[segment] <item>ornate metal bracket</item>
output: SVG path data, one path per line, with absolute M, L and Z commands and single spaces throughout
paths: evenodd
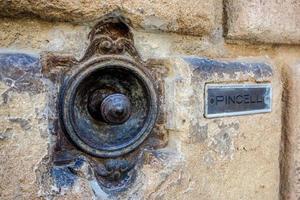
M 88 47 L 85 54 L 80 61 L 84 61 L 90 59 L 94 55 L 117 55 L 128 54 L 132 57 L 137 61 L 142 62 L 138 52 L 134 46 L 133 34 L 132 33 L 130 27 L 131 22 L 127 19 L 120 15 L 115 14 L 111 14 L 102 18 L 94 27 L 89 34 L 90 45 Z
M 109 160 L 103 165 L 98 165 L 95 169 L 97 176 L 98 179 L 107 190 L 110 190 L 114 188 L 119 190 L 120 189 L 121 189 L 126 185 L 133 179 L 135 178 L 134 164 L 126 160 L 120 160 L 116 159 L 114 160 Z
M 83 156 L 93 171 L 92 173 L 107 191 L 116 191 L 125 186 L 133 180 L 136 172 L 135 167 L 140 159 L 140 151 L 135 151 L 149 135 L 157 121 L 158 109 L 157 93 L 152 76 L 146 67 L 134 45 L 133 33 L 131 32 L 129 20 L 117 14 L 112 14 L 104 17 L 94 26 L 88 36 L 90 43 L 81 59 L 75 59 L 73 55 L 68 55 L 51 52 L 45 52 L 42 58 L 43 74 L 51 80 L 60 89 L 58 102 L 59 122 L 55 121 L 54 127 L 57 140 L 52 156 L 54 166 L 67 167 L 73 166 L 77 158 Z M 100 158 L 91 158 L 82 152 Z M 150 144 L 154 143 L 158 141 L 149 140 Z
M 157 97 L 153 79 L 141 59 L 134 45 L 133 35 L 129 26 L 130 22 L 123 17 L 115 14 L 104 17 L 96 24 L 89 34 L 90 43 L 83 57 L 76 63 L 73 61 L 67 65 L 72 67 L 66 72 L 65 77 L 66 77 L 60 92 L 59 109 L 61 124 L 71 140 L 81 149 L 94 156 L 107 158 L 116 157 L 128 153 L 140 145 L 151 132 L 157 118 L 158 108 Z

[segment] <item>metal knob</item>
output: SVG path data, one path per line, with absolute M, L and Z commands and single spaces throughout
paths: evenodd
M 113 95 L 108 95 L 102 102 L 100 108 L 101 115 L 103 120 L 104 121 L 111 124 L 121 124 L 127 121 L 131 114 L 131 104 L 127 96 L 126 96 L 122 94 L 111 94 Z

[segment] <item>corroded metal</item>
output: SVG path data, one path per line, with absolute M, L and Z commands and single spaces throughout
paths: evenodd
M 109 159 L 102 163 L 94 163 L 94 173 L 97 180 L 101 185 L 101 188 L 104 192 L 109 193 L 113 193 L 123 191 L 125 190 L 132 184 L 136 177 L 136 172 L 135 168 L 136 164 L 134 161 L 130 161 L 125 159 Z
M 83 58 L 76 62 L 71 62 L 74 64 L 66 73 L 64 82 L 60 92 L 60 99 L 59 103 L 61 124 L 71 140 L 81 149 L 90 154 L 99 157 L 116 157 L 127 153 L 131 151 L 141 144 L 151 132 L 156 121 L 158 110 L 157 96 L 153 81 L 148 71 L 137 52 L 133 44 L 133 37 L 129 27 L 122 17 L 118 16 L 108 16 L 100 21 L 89 34 L 90 43 Z
M 111 93 L 109 90 L 105 89 L 98 89 L 95 91 L 89 96 L 88 101 L 88 110 L 90 114 L 94 119 L 103 121 L 104 122 L 112 124 L 121 124 L 127 121 L 131 114 L 131 104 L 129 98 L 123 94 L 119 93 L 109 94 Z
M 104 185 L 108 186 L 110 186 L 104 182 L 110 181 L 109 182 L 109 184 L 114 184 L 114 186 L 120 186 L 124 185 L 124 183 L 120 183 L 121 180 L 127 182 L 130 175 L 129 173 L 130 173 L 134 166 L 134 163 L 130 163 L 129 161 L 125 160 L 113 159 L 115 160 L 109 160 L 103 165 L 98 165 L 95 169 L 96 172 L 99 178 L 99 179 L 103 179 L 105 180 L 100 180 Z
M 112 124 L 121 124 L 127 121 L 131 114 L 131 104 L 129 98 L 122 94 L 114 94 L 107 96 L 102 102 L 100 108 L 102 119 L 106 122 Z
M 111 15 L 103 17 L 94 27 L 89 34 L 90 45 L 88 47 L 84 55 L 81 60 L 82 61 L 88 60 L 90 58 L 95 55 L 107 55 L 118 54 L 116 55 L 128 54 L 136 60 L 141 62 L 139 54 L 134 45 L 133 35 L 130 29 L 130 21 L 122 16 L 113 13 Z

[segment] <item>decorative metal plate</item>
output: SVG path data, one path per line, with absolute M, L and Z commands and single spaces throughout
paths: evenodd
M 98 22 L 89 34 L 90 43 L 83 57 L 78 61 L 74 61 L 73 63 L 65 74 L 63 84 L 60 90 L 59 110 L 61 124 L 65 132 L 72 141 L 80 148 L 86 152 L 94 156 L 106 158 L 117 157 L 126 154 L 138 147 L 147 137 L 151 132 L 156 122 L 158 111 L 157 95 L 153 78 L 138 53 L 134 46 L 133 35 L 129 26 L 122 17 L 116 17 L 113 15 L 104 18 Z M 63 61 L 65 59 L 55 59 Z
M 149 74 L 142 70 L 141 66 L 134 62 L 122 57 L 112 57 L 106 56 L 92 61 L 76 68 L 64 83 L 60 95 L 60 116 L 65 129 L 73 142 L 83 150 L 95 156 L 102 157 L 116 157 L 128 153 L 141 144 L 150 133 L 155 123 L 158 110 L 157 98 L 153 82 Z M 108 97 L 119 95 L 126 96 L 130 102 L 130 116 L 124 118 L 127 119 L 121 123 L 110 123 L 109 119 L 114 116 L 106 112 L 106 108 L 110 111 L 114 111 L 106 107 L 102 109 L 103 104 Z M 104 116 L 109 120 L 98 119 L 91 111 L 89 105 L 96 108 L 100 114 L 103 110 Z M 105 97 L 100 107 L 97 106 L 97 99 L 101 100 L 102 93 Z M 94 96 L 98 97 L 93 101 Z M 127 109 L 126 105 L 122 108 Z M 117 120 L 113 118 L 112 122 Z
M 251 114 L 271 112 L 272 96 L 272 89 L 270 84 L 207 84 L 205 91 L 205 117 L 209 118 L 229 116 L 246 115 Z

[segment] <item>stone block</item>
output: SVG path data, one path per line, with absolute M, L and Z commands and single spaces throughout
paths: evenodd
M 280 150 L 281 130 L 281 84 L 278 72 L 264 60 L 258 59 L 250 59 L 231 61 L 218 61 L 195 57 L 186 57 L 182 58 L 171 58 L 164 63 L 169 69 L 169 76 L 167 76 L 165 96 L 173 101 L 166 101 L 167 119 L 167 127 L 169 131 L 169 141 L 174 141 L 177 150 L 182 159 L 182 164 L 179 168 L 182 172 L 178 179 L 177 184 L 173 185 L 167 180 L 164 185 L 169 185 L 168 190 L 158 190 L 152 195 L 163 195 L 170 200 L 173 193 L 180 199 L 263 199 L 278 199 L 280 178 L 279 165 L 278 159 Z M 204 117 L 204 92 L 206 83 L 219 83 L 223 84 L 236 83 L 261 83 L 270 82 L 273 89 L 273 101 L 271 113 L 249 115 L 208 119 Z
M 152 1 L 126 0 L 117 0 L 101 1 L 87 0 L 83 1 L 71 0 L 52 0 L 32 1 L 28 0 L 16 1 L 10 1 L 2 0 L 0 3 L 0 15 L 3 16 L 22 17 L 27 16 L 36 16 L 45 20 L 60 21 L 65 21 L 77 23 L 88 22 L 94 21 L 111 12 L 117 12 L 122 14 L 131 19 L 133 26 L 150 30 L 159 30 L 163 31 L 194 35 L 203 35 L 214 34 L 221 27 L 222 9 L 222 0 L 203 1 L 197 2 L 191 0 L 185 1 L 176 0 L 166 1 L 156 0 Z
M 101 180 L 96 174 L 102 171 L 101 164 L 94 170 L 97 160 L 77 149 L 65 140 L 58 139 L 64 135 L 59 133 L 57 106 L 58 83 L 61 78 L 61 68 L 41 68 L 40 60 L 36 55 L 16 54 L 1 54 L 0 59 L 0 125 L 0 144 L 1 166 L 0 170 L 1 194 L 1 199 L 12 199 L 18 197 L 33 199 L 40 197 L 46 198 L 69 199 L 175 199 L 196 199 L 278 199 L 280 177 L 278 161 L 281 135 L 281 84 L 277 70 L 264 59 L 257 58 L 219 61 L 196 57 L 171 57 L 161 60 L 149 61 L 149 69 L 160 86 L 161 102 L 161 118 L 157 127 L 143 145 L 139 147 L 142 153 L 137 155 L 133 154 L 139 161 L 135 168 L 136 174 L 132 182 L 124 188 L 113 192 L 103 188 Z M 208 119 L 204 117 L 204 89 L 206 83 L 267 83 L 271 83 L 273 90 L 272 112 L 261 114 Z M 156 143 L 155 148 L 149 148 L 146 143 Z M 66 153 L 60 150 L 62 146 L 70 151 Z M 156 144 L 164 140 L 165 144 Z
M 253 42 L 280 43 L 293 44 L 300 44 L 300 2 L 296 0 L 263 1 L 259 0 L 239 1 L 230 0 L 226 2 L 227 22 L 227 27 L 228 31 L 227 38 L 234 40 L 247 40 Z
M 22 18 L 24 19 L 16 19 L 2 18 L 0 21 L 0 32 L 1 48 L 12 49 L 15 51 L 23 51 L 34 52 L 37 54 L 43 51 L 57 51 L 75 54 L 78 58 L 82 55 L 87 45 L 88 26 L 79 26 L 73 25 L 69 23 L 51 23 L 40 20 L 30 19 Z

